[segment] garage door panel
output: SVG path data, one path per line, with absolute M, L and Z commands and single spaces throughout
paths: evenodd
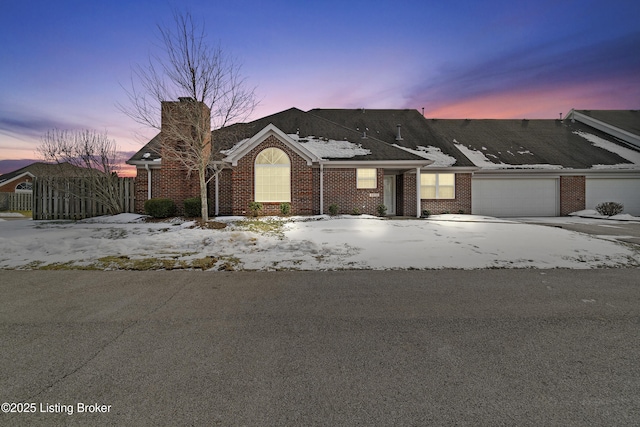
M 624 212 L 636 216 L 640 216 L 640 179 L 632 178 L 586 178 L 586 209 L 594 209 L 599 203 L 606 202 L 617 202 L 624 204 Z
M 558 179 L 479 179 L 472 180 L 472 210 L 473 214 L 505 217 L 528 216 L 556 216 L 558 212 Z

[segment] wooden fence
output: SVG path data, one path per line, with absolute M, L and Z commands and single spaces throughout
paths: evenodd
M 114 213 L 127 212 L 134 212 L 134 178 L 128 178 L 106 179 L 98 183 L 86 178 L 47 178 L 41 179 L 35 178 L 33 186 L 33 207 L 32 212 L 34 220 L 51 219 L 66 219 L 75 220 Z M 120 205 L 119 212 L 113 212 L 104 201 L 106 197 L 116 201 Z
M 0 193 L 0 211 L 4 210 L 19 211 L 27 211 L 32 210 L 32 193 L 10 193 Z

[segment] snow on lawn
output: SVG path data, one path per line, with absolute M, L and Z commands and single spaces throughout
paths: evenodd
M 640 265 L 639 252 L 629 246 L 562 229 L 468 215 L 442 215 L 425 220 L 395 220 L 364 216 L 269 218 L 250 220 L 239 217 L 217 218 L 228 223 L 226 228 L 217 230 L 196 228 L 193 223 L 176 219 L 166 222 L 144 222 L 141 216 L 129 214 L 78 221 L 6 221 L 0 223 L 0 268 L 65 268 L 134 269 L 186 268 L 249 270 L 298 269 L 306 270 L 362 269 L 521 268 L 590 268 Z

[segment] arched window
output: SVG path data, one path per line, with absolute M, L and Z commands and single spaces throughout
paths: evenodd
M 32 192 L 32 183 L 30 182 L 20 182 L 15 188 L 15 192 L 18 193 L 23 193 Z
M 260 202 L 291 202 L 291 171 L 290 160 L 286 153 L 280 149 L 271 147 L 260 152 L 256 158 L 255 165 L 255 201 Z

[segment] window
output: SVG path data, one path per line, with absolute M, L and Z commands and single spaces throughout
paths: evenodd
M 20 182 L 15 188 L 15 192 L 17 193 L 21 193 L 32 192 L 32 182 Z
M 377 170 L 374 168 L 357 168 L 357 189 L 373 189 L 377 188 Z
M 421 182 L 420 195 L 421 199 L 455 199 L 455 174 L 443 173 L 421 173 Z
M 277 148 L 267 148 L 258 154 L 255 163 L 255 201 L 260 202 L 291 202 L 291 167 L 289 158 L 285 152 Z

